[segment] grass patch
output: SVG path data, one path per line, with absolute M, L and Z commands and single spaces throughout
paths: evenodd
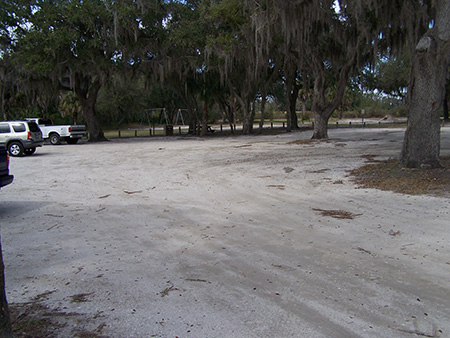
M 120 130 L 120 134 L 118 130 L 110 130 L 104 131 L 104 134 L 107 139 L 122 138 L 143 137 L 157 136 L 161 136 L 165 135 L 165 131 L 163 130 L 151 130 L 147 128 L 148 129 L 128 129 Z M 175 132 L 178 133 L 178 130 Z
M 403 168 L 398 160 L 394 159 L 383 161 L 373 161 L 357 169 L 351 171 L 350 175 L 355 183 L 362 188 L 372 188 L 399 193 L 414 195 L 427 195 L 450 198 L 450 157 L 441 157 L 441 163 L 444 168 L 434 169 L 415 169 Z M 371 156 L 365 156 L 369 161 Z

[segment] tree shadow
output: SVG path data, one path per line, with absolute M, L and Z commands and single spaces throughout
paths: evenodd
M 49 202 L 29 201 L 0 201 L 0 218 L 7 216 L 15 216 L 21 214 L 27 213 L 34 210 L 41 208 L 49 204 Z

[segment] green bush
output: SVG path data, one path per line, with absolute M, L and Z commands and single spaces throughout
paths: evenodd
M 310 117 L 307 113 L 305 114 L 301 114 L 301 122 L 305 122 L 310 121 Z

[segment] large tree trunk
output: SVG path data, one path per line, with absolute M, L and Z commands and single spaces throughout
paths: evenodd
M 298 129 L 298 118 L 296 112 L 296 107 L 300 86 L 296 83 L 296 79 L 294 78 L 289 81 L 286 81 L 286 86 L 285 84 L 287 96 L 287 132 L 291 132 L 294 129 Z
M 450 119 L 449 116 L 448 98 L 448 92 L 446 91 L 443 104 L 444 106 L 444 111 L 443 113 L 444 121 L 448 121 Z
M 327 102 L 325 95 L 325 90 L 326 86 L 325 79 L 325 74 L 319 67 L 320 71 L 316 71 L 316 76 L 314 86 L 313 102 L 314 120 L 314 130 L 313 134 L 312 139 L 328 139 L 328 121 L 332 113 L 339 103 L 336 98 L 331 102 Z
M 234 133 L 234 129 L 233 120 L 234 122 L 233 104 L 232 102 L 228 103 L 224 101 L 226 100 L 220 100 L 219 103 L 220 108 L 221 106 L 222 116 L 224 121 L 227 120 L 230 127 L 230 130 L 233 135 Z M 231 99 L 232 101 L 234 100 L 232 99 Z
M 206 136 L 208 128 L 207 124 L 208 118 L 208 105 L 206 99 L 205 99 L 203 103 L 203 108 L 202 117 L 201 124 L 202 122 L 202 127 L 200 136 L 204 137 L 205 136 Z
M 442 82 L 441 78 L 443 77 L 439 72 L 444 71 L 444 81 L 446 75 L 445 71 L 436 66 L 436 61 L 437 45 L 433 37 L 428 36 L 421 39 L 416 49 L 416 53 L 412 69 L 413 82 L 410 86 L 410 99 L 408 103 L 408 124 L 404 140 L 401 159 L 404 166 L 409 167 L 420 167 L 425 165 L 433 167 L 440 167 L 439 157 L 440 147 L 440 113 L 443 99 Z
M 7 107 L 6 102 L 5 87 L 7 86 L 1 85 L 0 86 L 0 90 L 1 94 L 0 98 L 1 106 L 0 108 L 2 113 L 3 120 L 5 120 L 5 121 L 9 119 L 6 107 Z
M 445 84 L 448 72 L 448 67 L 450 48 L 450 0 L 440 0 L 437 5 L 437 14 L 435 28 L 422 37 L 416 46 L 415 54 L 412 66 L 411 79 L 409 88 L 408 115 L 408 125 L 405 135 L 401 157 L 401 161 L 404 166 L 412 168 L 425 167 L 440 167 L 439 153 L 440 149 L 440 115 L 445 94 Z
M 287 105 L 286 110 L 286 116 L 287 122 L 286 131 L 291 132 L 293 128 L 297 125 L 297 121 L 294 121 L 292 113 L 293 109 L 295 114 L 295 108 L 298 92 L 296 88 L 297 69 L 294 65 L 288 56 L 284 64 L 284 70 L 286 79 L 285 80 L 286 102 Z M 295 125 L 293 127 L 293 121 Z
M 317 58 L 314 51 L 310 51 L 311 58 L 311 62 L 314 78 L 313 105 L 312 107 L 315 115 L 314 133 L 312 139 L 328 139 L 328 121 L 334 111 L 338 108 L 341 103 L 345 93 L 345 89 L 352 70 L 356 66 L 358 50 L 365 40 L 359 37 L 353 47 L 349 46 L 346 47 L 346 54 L 345 61 L 335 74 L 339 79 L 336 84 L 336 93 L 333 99 L 328 100 L 326 96 L 326 90 L 328 83 L 327 78 L 328 78 L 326 66 L 321 58 Z
M 82 109 L 82 113 L 87 125 L 89 134 L 89 141 L 92 142 L 102 141 L 106 141 L 106 139 L 96 116 L 95 110 L 95 106 L 97 99 L 98 93 L 101 87 L 101 83 L 99 79 L 92 79 L 88 76 L 84 77 L 77 73 L 75 76 L 74 86 L 75 92 L 80 102 Z
M 265 115 L 265 110 L 267 99 L 267 95 L 265 91 L 262 91 L 261 96 L 261 115 L 259 125 L 259 130 L 261 133 L 264 125 Z
M 321 111 L 319 112 L 315 111 L 314 114 L 314 130 L 313 134 L 312 139 L 328 139 L 328 122 L 332 112 L 332 110 L 330 114 L 325 111 Z
M 254 100 L 250 105 L 250 112 L 249 129 L 249 133 L 252 134 L 253 134 L 254 130 L 254 122 L 256 114 L 256 101 Z
M 292 87 L 292 90 L 289 96 L 289 118 L 291 119 L 290 126 L 291 130 L 294 129 L 299 129 L 298 123 L 298 119 L 297 115 L 296 110 L 297 101 L 300 88 L 300 87 L 294 80 L 294 83 Z
M 351 61 L 341 70 L 340 79 L 338 82 L 336 94 L 333 100 L 328 101 L 325 94 L 326 86 L 327 85 L 325 72 L 321 63 L 315 70 L 315 77 L 313 99 L 313 108 L 315 120 L 314 125 L 314 131 L 312 139 L 328 139 L 328 121 L 334 111 L 339 105 L 342 100 L 348 78 L 351 65 Z
M 253 119 L 250 107 L 250 98 L 251 94 L 250 93 L 251 89 L 249 85 L 248 85 L 238 93 L 229 79 L 228 80 L 228 86 L 231 92 L 233 97 L 237 100 L 240 106 L 242 113 L 242 122 L 243 126 L 242 131 L 244 135 L 249 135 L 252 131 Z
M 1 291 L 0 298 L 0 337 L 5 338 L 13 338 L 9 312 L 5 289 L 4 266 L 2 254 L 1 239 L 0 237 L 0 293 Z
M 266 115 L 266 111 L 267 95 L 270 86 L 273 82 L 274 77 L 279 74 L 279 71 L 280 63 L 275 63 L 275 67 L 270 67 L 266 70 L 267 72 L 267 76 L 262 79 L 264 79 L 261 84 L 260 86 L 261 98 L 261 118 L 259 124 L 259 132 L 262 132 L 264 126 Z
M 242 120 L 243 126 L 243 134 L 245 135 L 249 135 L 251 132 L 251 128 L 250 126 L 252 122 L 251 119 L 251 115 L 250 104 L 247 102 L 242 101 L 241 104 L 241 106 L 243 114 L 243 122 Z
M 303 125 L 303 121 L 307 118 L 306 99 L 307 98 L 302 97 L 301 101 L 302 107 L 302 121 L 301 121 Z
M 250 107 L 249 96 L 246 92 L 241 96 L 234 92 L 234 96 L 238 101 L 240 105 L 242 112 L 242 121 L 243 127 L 242 131 L 244 135 L 249 135 L 252 131 L 251 125 L 253 124 L 252 116 Z
M 196 114 L 197 116 L 197 103 L 194 95 L 192 95 L 189 93 L 185 93 L 185 95 L 183 96 L 185 104 L 187 108 L 188 112 L 188 119 L 189 133 L 195 133 L 195 128 L 197 119 Z
M 85 105 L 82 104 L 83 110 L 83 115 L 86 122 L 88 128 L 89 136 L 88 141 L 91 142 L 105 141 L 108 139 L 106 139 L 102 130 L 95 115 L 95 111 L 94 106 L 90 105 L 89 104 Z

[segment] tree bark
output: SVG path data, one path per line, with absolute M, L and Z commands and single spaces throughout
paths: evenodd
M 88 76 L 83 77 L 76 72 L 75 77 L 74 86 L 75 92 L 79 100 L 82 108 L 82 113 L 87 125 L 89 134 L 89 142 L 107 141 L 98 121 L 95 111 L 95 106 L 97 99 L 98 93 L 101 87 L 101 83 L 99 79 L 92 79 Z
M 300 85 L 294 80 L 289 97 L 289 113 L 288 115 L 291 120 L 290 125 L 291 130 L 294 129 L 299 129 L 298 123 L 298 119 L 296 111 L 296 107 L 298 96 L 300 89 Z
M 250 105 L 250 112 L 249 129 L 249 133 L 252 134 L 253 134 L 254 130 L 254 122 L 256 114 L 256 100 L 254 100 Z
M 0 85 L 0 93 L 1 107 L 0 107 L 2 114 L 3 120 L 8 120 L 8 116 L 6 106 L 6 102 L 5 87 L 4 85 Z
M 408 123 L 401 155 L 401 161 L 404 166 L 409 168 L 428 167 L 440 167 L 439 153 L 440 149 L 440 115 L 445 95 L 445 86 L 450 58 L 450 0 L 442 0 L 436 3 L 436 18 L 435 27 L 427 32 L 416 45 L 412 67 L 410 83 L 408 93 Z
M 315 111 L 314 114 L 314 130 L 313 134 L 312 139 L 328 139 L 328 121 L 331 115 L 332 110 L 330 114 L 325 111 Z
M 208 105 L 206 99 L 205 99 L 203 103 L 202 122 L 202 127 L 200 136 L 202 136 L 202 137 L 206 136 L 208 128 L 207 124 L 208 118 Z
M 259 125 L 259 132 L 263 132 L 262 131 L 264 125 L 265 115 L 265 110 L 267 99 L 267 95 L 265 91 L 262 91 L 261 96 L 261 115 Z
M 234 122 L 233 104 L 232 102 L 228 103 L 223 99 L 219 100 L 219 104 L 221 108 L 223 119 L 224 121 L 228 121 L 230 128 L 231 133 L 234 134 L 234 127 L 233 120 Z M 233 101 L 232 97 L 230 101 Z
M 243 123 L 242 133 L 245 135 L 251 134 L 252 130 L 253 121 L 250 106 L 250 95 L 251 87 L 248 85 L 238 93 L 234 87 L 230 79 L 228 79 L 228 86 L 231 92 L 233 97 L 238 101 L 242 112 L 242 125 Z
M 243 127 L 242 131 L 244 135 L 248 135 L 251 133 L 251 129 L 250 126 L 252 122 L 251 120 L 251 116 L 250 103 L 241 99 L 238 101 L 241 101 L 241 107 L 243 114 Z
M 303 125 L 303 121 L 307 118 L 306 99 L 307 98 L 302 97 L 301 101 L 302 107 L 302 121 L 301 121 Z
M 445 93 L 443 105 L 443 115 L 444 121 L 446 121 L 450 120 L 449 115 L 448 98 L 448 90 L 446 90 Z
M 286 81 L 286 86 L 285 84 L 287 95 L 287 132 L 291 132 L 294 129 L 298 129 L 298 118 L 296 112 L 296 105 L 300 88 L 300 86 L 296 82 L 296 78 Z
M 442 106 L 444 93 L 443 89 L 446 76 L 446 69 L 439 65 L 437 60 L 438 50 L 438 44 L 433 36 L 429 35 L 422 38 L 417 45 L 415 57 L 413 62 L 412 77 L 412 82 L 410 85 L 410 98 L 408 104 L 408 123 L 403 145 L 401 161 L 404 166 L 411 168 L 416 168 L 425 166 L 440 167 L 439 153 L 440 151 L 440 114 Z
M 252 127 L 251 129 L 250 125 L 253 124 L 252 116 L 250 106 L 249 97 L 248 93 L 244 93 L 242 96 L 237 94 L 233 89 L 235 99 L 236 98 L 240 105 L 242 112 L 242 125 L 243 123 L 242 133 L 245 135 L 249 135 L 252 131 Z
M 326 76 L 323 63 L 316 60 L 316 65 L 314 73 L 315 79 L 314 83 L 313 102 L 313 109 L 315 118 L 314 131 L 312 139 L 328 139 L 328 121 L 334 111 L 342 101 L 345 91 L 346 85 L 350 75 L 350 72 L 355 63 L 356 51 L 355 49 L 352 55 L 340 71 L 335 97 L 331 101 L 327 101 L 325 93 L 327 83 L 326 82 Z
M 0 293 L 1 291 L 0 300 L 0 337 L 5 338 L 11 338 L 13 337 L 7 300 L 6 295 L 5 287 L 4 268 L 1 243 L 1 237 L 0 239 Z

